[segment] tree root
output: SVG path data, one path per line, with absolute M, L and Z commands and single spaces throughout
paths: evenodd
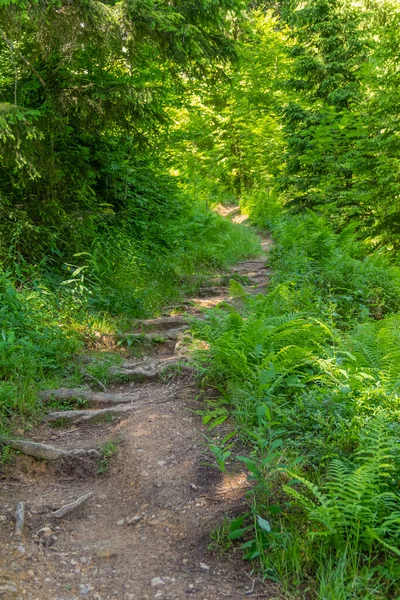
M 57 389 L 41 391 L 40 396 L 43 400 L 48 401 L 52 399 L 59 400 L 68 400 L 76 398 L 80 398 L 94 404 L 116 404 L 129 403 L 138 399 L 138 394 L 117 394 L 101 392 L 94 392 L 90 390 L 75 388 L 59 388 Z
M 134 404 L 127 404 L 118 406 L 95 410 L 80 410 L 58 411 L 52 412 L 47 415 L 44 420 L 47 422 L 54 422 L 67 420 L 73 423 L 84 422 L 88 422 L 101 419 L 110 415 L 117 415 L 139 408 Z
M 1 443 L 21 452 L 26 455 L 33 457 L 40 460 L 55 461 L 67 458 L 75 459 L 84 458 L 91 458 L 96 459 L 100 458 L 100 453 L 94 449 L 83 449 L 65 450 L 49 445 L 31 441 L 29 440 L 15 439 L 7 438 L 1 435 L 0 442 Z
M 182 358 L 173 357 L 170 359 L 147 364 L 149 365 L 137 366 L 136 364 L 127 362 L 111 369 L 112 374 L 129 378 L 135 378 L 151 380 L 157 379 L 167 368 L 173 365 L 177 365 L 186 361 Z
M 73 502 L 68 504 L 53 512 L 48 514 L 47 517 L 51 518 L 55 518 L 57 519 L 62 518 L 67 515 L 79 508 L 91 498 L 92 498 L 94 494 L 92 491 L 78 498 L 78 499 Z
M 187 326 L 188 322 L 188 317 L 183 315 L 178 315 L 174 316 L 168 316 L 160 317 L 152 319 L 141 320 L 137 320 L 135 324 L 138 328 L 142 328 L 146 329 L 148 328 L 160 330 L 169 329 L 173 327 Z
M 25 502 L 23 501 L 17 504 L 15 512 L 15 534 L 18 539 L 22 538 L 23 531 L 25 523 Z

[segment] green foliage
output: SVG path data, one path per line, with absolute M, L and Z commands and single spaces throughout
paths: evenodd
M 400 496 L 390 489 L 396 488 L 394 480 L 398 466 L 398 457 L 397 440 L 391 429 L 389 420 L 380 415 L 370 422 L 360 438 L 359 450 L 354 454 L 358 464 L 351 464 L 337 459 L 332 461 L 327 470 L 327 476 L 322 490 L 306 479 L 298 478 L 299 482 L 308 490 L 310 497 L 292 487 L 284 486 L 285 491 L 301 505 L 313 526 L 310 535 L 313 540 L 318 540 L 340 554 L 345 551 L 350 554 L 361 552 L 375 553 L 380 545 L 400 555 L 399 544 L 398 520 L 400 516 L 399 508 Z
M 98 466 L 98 474 L 104 474 L 109 470 L 110 464 L 112 457 L 116 455 L 118 451 L 119 447 L 119 442 L 117 441 L 109 440 L 103 444 L 103 445 L 100 449 L 101 454 L 101 458 L 100 462 Z
M 96 240 L 92 252 L 85 252 L 75 256 L 75 264 L 65 265 L 64 275 L 42 267 L 34 268 L 24 263 L 18 272 L 19 288 L 14 274 L 2 272 L 0 283 L 0 430 L 8 427 L 11 419 L 31 420 L 40 410 L 37 395 L 39 387 L 64 378 L 78 384 L 84 377 L 90 377 L 92 385 L 109 380 L 109 369 L 119 358 L 103 356 L 103 361 L 95 360 L 78 372 L 71 361 L 83 348 L 85 339 L 90 340 L 92 331 L 108 331 L 129 328 L 133 318 L 150 316 L 160 310 L 165 303 L 179 300 L 194 274 L 207 273 L 259 252 L 259 241 L 251 231 L 243 226 L 235 226 L 216 215 L 197 210 L 183 216 L 170 233 L 170 247 L 142 247 L 123 230 L 113 229 L 113 245 L 110 232 Z
M 236 457 L 243 462 L 253 485 L 250 494 L 252 510 L 230 539 L 241 539 L 246 558 L 258 560 L 265 574 L 278 580 L 288 592 L 309 584 L 319 598 L 318 586 L 327 598 L 365 598 L 365 591 L 371 587 L 370 598 L 395 598 L 399 592 L 397 570 L 392 559 L 398 553 L 398 470 L 400 465 L 397 447 L 399 408 L 399 301 L 399 271 L 382 251 L 373 252 L 352 228 L 335 233 L 325 220 L 311 212 L 301 216 L 284 215 L 274 227 L 275 246 L 271 254 L 272 277 L 267 295 L 242 298 L 242 308 L 222 307 L 209 312 L 208 319 L 193 326 L 196 335 L 208 343 L 208 349 L 199 353 L 205 385 L 216 386 L 223 395 L 210 403 L 210 424 L 226 422 L 230 415 L 234 417 L 235 431 L 241 443 L 241 455 Z M 220 445 L 212 451 L 222 459 L 227 449 Z M 229 447 L 230 462 L 235 458 L 235 445 Z M 260 526 L 260 518 L 269 523 L 270 531 Z
M 210 312 L 208 320 L 194 325 L 194 332 L 209 344 L 199 355 L 205 382 L 222 391 L 203 418 L 213 431 L 233 414 L 237 436 L 225 435 L 222 442 L 208 442 L 222 471 L 235 459 L 235 439 L 243 446 L 239 458 L 251 480 L 251 511 L 215 532 L 215 545 L 225 550 L 239 538 L 247 559 L 257 559 L 267 576 L 280 581 L 286 593 L 337 600 L 393 599 L 399 596 L 397 454 L 400 356 L 399 349 L 400 276 L 396 253 L 400 240 L 398 33 L 400 14 L 396 0 L 262 0 L 246 4 L 239 0 L 160 2 L 153 0 L 32 2 L 8 0 L 0 6 L 0 430 L 20 422 L 30 426 L 41 410 L 36 391 L 63 378 L 78 384 L 87 376 L 97 385 L 107 381 L 110 361 L 95 361 L 84 370 L 71 360 L 98 331 L 127 330 L 133 318 L 157 315 L 163 305 L 179 300 L 184 292 L 192 293 L 210 273 L 259 252 L 260 245 L 251 229 L 224 221 L 209 210 L 211 204 L 239 201 L 254 223 L 271 228 L 276 242 L 270 258 L 274 272 L 267 295 L 248 297 L 240 279 L 228 283 L 239 308 L 224 306 Z M 115 449 L 112 444 L 104 450 L 103 471 Z M 290 471 L 300 486 L 288 480 Z
M 83 375 L 70 361 L 94 331 L 111 331 L 130 324 L 132 318 L 151 316 L 165 304 L 179 299 L 193 273 L 222 267 L 245 255 L 258 252 L 259 244 L 251 233 L 222 221 L 185 195 L 169 172 L 165 148 L 170 121 L 165 107 L 181 105 L 184 78 L 199 82 L 207 77 L 219 82 L 235 52 L 231 28 L 243 4 L 234 0 L 207 1 L 171 4 L 142 0 L 114 3 L 84 0 L 76 2 L 6 2 L 0 9 L 0 300 L 0 429 L 9 426 L 9 418 L 31 420 L 40 409 L 36 396 L 39 386 L 64 378 L 79 383 Z M 107 365 L 95 363 L 86 368 L 86 377 L 103 381 L 107 378 Z

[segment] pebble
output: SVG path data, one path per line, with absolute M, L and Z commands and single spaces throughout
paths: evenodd
M 4 594 L 8 592 L 12 593 L 16 593 L 17 591 L 17 587 L 15 583 L 11 582 L 7 582 L 0 585 L 0 594 Z
M 103 558 L 107 559 L 115 557 L 118 555 L 117 551 L 114 550 L 110 548 L 103 548 L 98 550 L 97 549 L 96 556 L 99 558 Z
M 88 587 L 84 586 L 82 588 L 81 586 L 80 595 L 83 596 L 88 595 L 90 591 L 90 589 Z
M 117 521 L 117 526 L 123 526 L 125 524 L 125 520 L 124 519 L 120 519 L 122 520 Z
M 31 578 L 34 578 L 35 576 L 35 574 L 33 570 L 31 569 L 27 571 L 27 576 Z
M 161 577 L 153 577 L 151 581 L 151 587 L 156 587 L 160 585 L 165 585 L 165 583 Z
M 202 562 L 200 562 L 200 568 L 204 570 L 208 570 L 207 571 L 211 568 L 208 565 Z
M 138 522 L 142 520 L 142 516 L 140 515 L 136 515 L 132 517 L 131 517 L 126 520 L 127 525 L 134 525 L 138 523 Z
M 39 537 L 46 538 L 52 535 L 53 534 L 53 530 L 50 527 L 46 526 L 45 526 L 38 531 L 36 535 Z
M 55 544 L 57 540 L 57 536 L 56 535 L 52 535 L 44 539 L 44 545 L 45 547 L 49 547 Z

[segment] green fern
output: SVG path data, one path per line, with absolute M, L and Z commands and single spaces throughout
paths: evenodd
M 307 489 L 308 495 L 287 485 L 283 488 L 306 512 L 312 528 L 309 534 L 313 539 L 321 538 L 334 549 L 342 551 L 349 547 L 355 552 L 372 552 L 377 544 L 399 554 L 400 534 L 399 530 L 400 516 L 400 497 L 396 492 L 391 490 L 391 482 L 396 466 L 397 443 L 388 423 L 387 417 L 382 414 L 372 420 L 360 439 L 360 448 L 356 456 L 357 462 L 352 464 L 336 459 L 332 461 L 328 469 L 326 481 L 322 490 L 305 479 L 292 474 L 301 485 Z

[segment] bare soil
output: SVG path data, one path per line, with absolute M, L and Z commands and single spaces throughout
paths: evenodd
M 186 370 L 172 378 L 137 381 L 109 388 L 106 392 L 117 395 L 132 393 L 133 410 L 99 422 L 72 423 L 61 429 L 44 424 L 31 435 L 35 440 L 69 450 L 76 448 L 101 448 L 107 441 L 118 443 L 118 450 L 100 475 L 90 459 L 71 465 L 39 461 L 24 455 L 15 455 L 3 474 L 0 496 L 0 599 L 59 600 L 75 600 L 87 597 L 94 600 L 196 599 L 207 600 L 254 598 L 278 598 L 279 594 L 272 585 L 266 585 L 250 574 L 251 566 L 243 562 L 239 554 L 219 555 L 209 550 L 210 533 L 228 516 L 239 514 L 245 502 L 244 496 L 248 485 L 245 473 L 223 475 L 209 464 L 201 417 L 195 412 L 203 407 L 192 371 Z M 248 291 L 257 291 L 267 283 L 266 254 L 258 258 L 240 263 L 230 271 L 248 278 Z M 152 356 L 143 358 L 142 363 L 147 364 L 156 357 L 184 356 L 185 341 L 167 342 L 157 345 Z M 227 287 L 222 286 L 211 295 L 191 300 L 191 312 L 199 313 L 204 306 L 213 306 L 230 298 Z M 78 510 L 59 521 L 45 515 L 91 491 L 94 496 Z M 16 503 L 26 501 L 26 522 L 22 539 L 16 539 L 14 531 L 14 515 Z M 271 241 L 265 239 L 263 245 L 267 251 Z

